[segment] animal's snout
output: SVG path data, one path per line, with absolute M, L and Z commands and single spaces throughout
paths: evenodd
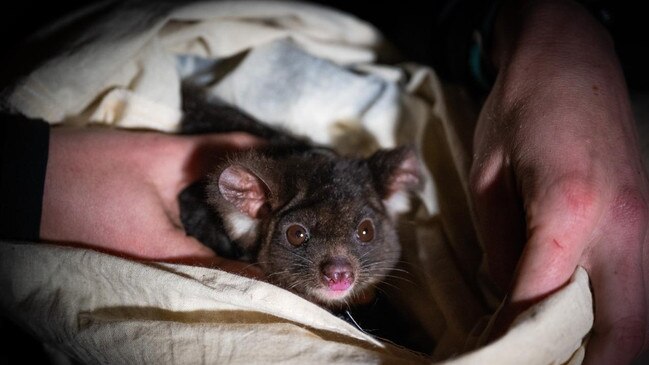
M 322 279 L 325 284 L 330 290 L 339 291 L 343 291 L 348 289 L 354 284 L 354 271 L 352 266 L 348 259 L 341 257 L 334 257 L 324 262 L 321 266 Z

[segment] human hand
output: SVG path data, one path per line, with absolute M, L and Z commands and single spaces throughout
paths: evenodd
M 151 132 L 139 132 L 89 128 L 85 129 L 55 128 L 51 132 L 43 202 L 40 235 L 43 240 L 79 245 L 135 259 L 186 263 L 205 266 L 215 266 L 228 271 L 259 277 L 261 272 L 250 265 L 217 257 L 213 251 L 185 233 L 179 218 L 178 193 L 187 185 L 207 173 L 215 159 L 230 151 L 249 148 L 259 144 L 259 140 L 246 134 L 236 133 L 188 137 L 167 135 Z
M 505 9 L 497 25 L 494 61 L 499 70 L 497 80 L 483 107 L 476 130 L 471 182 L 478 230 L 486 255 L 488 271 L 501 289 L 508 290 L 507 304 L 495 324 L 501 332 L 525 308 L 565 285 L 579 264 L 589 272 L 594 295 L 595 321 L 584 364 L 626 364 L 648 347 L 649 248 L 647 238 L 649 187 L 640 156 L 634 122 L 622 73 L 608 35 L 579 5 L 561 1 L 531 2 Z

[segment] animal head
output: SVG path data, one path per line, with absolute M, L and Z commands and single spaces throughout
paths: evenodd
M 310 152 L 273 157 L 253 152 L 242 154 L 219 167 L 208 185 L 208 202 L 222 215 L 229 237 L 245 249 L 256 252 L 257 260 L 268 280 L 319 304 L 332 307 L 350 301 L 382 280 L 398 261 L 401 251 L 395 223 L 396 216 L 409 208 L 409 194 L 420 185 L 420 176 L 417 157 L 410 148 L 404 147 L 390 150 L 380 150 L 368 158 L 344 158 L 330 153 Z

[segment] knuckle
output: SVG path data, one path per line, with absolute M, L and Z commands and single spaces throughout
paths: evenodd
M 601 206 L 601 198 L 600 193 L 593 182 L 588 178 L 580 176 L 563 177 L 555 186 L 557 197 L 562 210 L 567 212 L 572 216 L 577 218 L 590 219 L 598 212 Z
M 484 180 L 484 161 L 481 159 L 474 158 L 472 165 L 469 172 L 468 183 L 469 189 L 472 195 L 478 195 L 483 189 L 481 188 L 483 185 L 482 181 Z
M 615 221 L 617 226 L 623 231 L 639 234 L 643 234 L 646 229 L 649 216 L 649 211 L 646 197 L 639 189 L 626 187 L 620 190 L 614 198 L 612 204 L 610 213 L 612 221 Z
M 500 153 L 490 153 L 479 157 L 475 158 L 469 174 L 469 186 L 470 192 L 474 197 L 478 197 L 484 194 L 498 184 L 501 183 L 502 177 L 502 157 Z

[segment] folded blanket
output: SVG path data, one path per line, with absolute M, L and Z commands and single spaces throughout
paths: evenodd
M 0 249 L 2 308 L 47 343 L 85 362 L 130 363 L 222 363 L 427 362 L 455 357 L 449 364 L 482 363 L 516 364 L 581 363 L 583 340 L 592 326 L 592 306 L 587 275 L 579 269 L 569 285 L 521 315 L 502 339 L 460 357 L 479 343 L 480 335 L 500 302 L 480 268 L 481 254 L 472 223 L 467 189 L 471 128 L 475 118 L 461 93 L 441 84 L 431 69 L 417 64 L 383 65 L 386 48 L 379 33 L 368 24 L 347 15 L 307 3 L 264 1 L 193 2 L 189 5 L 137 3 L 109 6 L 104 4 L 63 21 L 40 34 L 44 39 L 75 22 L 80 30 L 16 87 L 6 101 L 18 112 L 56 124 L 81 125 L 103 124 L 119 128 L 145 128 L 168 132 L 176 131 L 181 116 L 180 82 L 190 77 L 215 95 L 263 121 L 338 150 L 368 152 L 405 143 L 414 143 L 423 158 L 425 185 L 420 204 L 403 230 L 404 266 L 409 272 L 407 282 L 398 282 L 395 294 L 400 310 L 417 320 L 437 345 L 429 357 L 421 357 L 367 335 L 316 306 L 277 287 L 215 270 L 178 265 L 138 263 L 91 251 L 53 246 L 3 244 Z
M 428 363 L 430 359 L 376 340 L 316 305 L 276 286 L 217 270 L 182 265 L 134 262 L 90 250 L 48 245 L 3 242 L 0 246 L 0 307 L 46 343 L 86 363 L 143 363 L 166 364 L 225 363 L 390 363 Z M 552 363 L 552 359 L 568 359 L 580 343 L 572 341 L 588 330 L 588 318 L 572 318 L 582 307 L 591 306 L 587 275 L 580 269 L 569 285 L 523 315 L 505 337 L 482 349 L 446 363 L 451 364 L 521 364 Z

